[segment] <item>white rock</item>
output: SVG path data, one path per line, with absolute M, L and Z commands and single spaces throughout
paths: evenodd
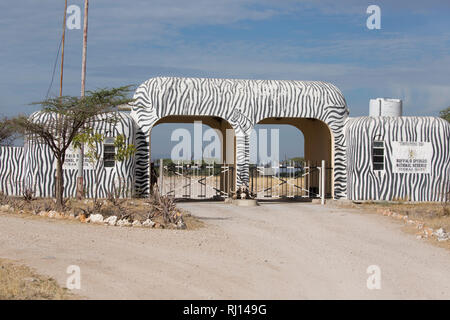
M 122 219 L 117 222 L 117 226 L 121 226 L 119 227 L 126 226 L 131 226 L 131 223 L 126 219 Z
M 441 228 L 433 232 L 433 233 L 437 238 L 438 241 L 445 241 L 449 240 L 449 236 L 450 236 L 448 233 L 447 234 L 443 228 Z
M 156 224 L 150 219 L 145 220 L 142 224 L 143 226 L 148 227 L 152 227 Z
M 117 222 L 117 216 L 111 216 L 109 217 L 104 220 L 104 224 L 105 223 L 111 226 L 115 226 Z
M 179 220 L 176 226 L 177 226 L 178 229 L 186 229 L 187 227 L 183 220 Z
M 133 220 L 132 226 L 135 227 L 141 227 L 142 225 L 140 221 L 136 220 L 134 222 Z
M 103 219 L 104 220 L 102 215 L 100 214 L 92 214 L 94 215 L 90 215 L 89 220 L 92 223 L 103 223 Z
M 51 218 L 55 218 L 57 216 L 57 212 L 55 211 L 52 211 L 48 212 L 48 213 L 47 217 Z
M 9 211 L 10 207 L 9 205 L 2 205 L 1 207 L 0 205 L 0 210 L 5 211 Z
M 44 211 L 40 211 L 42 212 L 39 212 L 39 216 L 43 216 L 44 217 L 48 215 L 48 212 Z

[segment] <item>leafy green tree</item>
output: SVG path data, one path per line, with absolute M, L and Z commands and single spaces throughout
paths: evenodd
M 99 133 L 94 132 L 90 127 L 86 131 L 75 136 L 72 143 L 75 150 L 79 149 L 84 145 L 84 154 L 92 164 L 94 171 L 94 180 L 95 185 L 94 194 L 94 202 L 98 201 L 97 200 L 98 194 L 100 169 L 99 167 L 100 161 L 102 157 L 101 150 L 101 145 L 104 140 L 104 135 Z
M 115 138 L 114 143 L 114 145 L 116 149 L 116 153 L 115 158 L 116 161 L 122 162 L 126 160 L 134 155 L 136 151 L 136 147 L 132 144 L 126 144 L 126 139 L 124 135 L 119 135 Z
M 96 132 L 90 128 L 84 132 L 77 135 L 72 142 L 75 149 L 80 149 L 84 145 L 85 154 L 93 166 L 94 170 L 94 180 L 95 185 L 94 194 L 94 202 L 96 202 L 98 197 L 99 183 L 99 178 L 102 167 L 102 145 L 106 137 L 103 134 Z M 123 162 L 134 155 L 136 151 L 135 145 L 126 143 L 126 137 L 123 135 L 119 135 L 114 138 L 115 156 L 115 160 L 119 162 Z M 119 178 L 119 185 L 117 197 L 121 196 L 122 190 L 122 183 Z
M 114 141 L 114 145 L 116 150 L 115 159 L 116 161 L 121 162 L 125 161 L 131 157 L 136 153 L 136 147 L 132 144 L 127 144 L 125 135 L 118 135 Z M 119 178 L 119 185 L 117 189 L 115 185 L 113 185 L 113 192 L 118 199 L 121 195 L 125 197 L 125 186 L 126 185 L 122 186 L 122 180 L 123 179 Z
M 291 161 L 299 163 L 303 163 L 305 161 L 304 157 L 295 157 L 288 160 Z

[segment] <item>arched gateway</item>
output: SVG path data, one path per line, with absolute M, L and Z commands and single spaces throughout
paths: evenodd
M 138 87 L 134 96 L 135 100 L 131 114 L 138 127 L 136 138 L 137 149 L 136 160 L 136 188 L 145 193 L 149 192 L 150 135 L 152 127 L 163 118 L 174 116 L 218 117 L 227 121 L 235 131 L 236 139 L 236 187 L 249 185 L 249 155 L 250 133 L 256 124 L 273 119 L 292 121 L 299 119 L 317 120 L 317 131 L 323 131 L 323 123 L 328 127 L 331 138 L 331 155 L 329 155 L 333 168 L 333 179 L 332 183 L 334 198 L 346 198 L 346 154 L 344 136 L 344 126 L 349 113 L 345 99 L 339 89 L 329 83 L 314 81 L 239 80 L 230 79 L 157 77 L 149 80 Z M 315 149 L 321 150 L 320 141 Z

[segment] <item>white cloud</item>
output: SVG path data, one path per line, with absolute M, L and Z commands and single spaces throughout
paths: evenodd
M 215 0 L 181 1 L 145 0 L 123 1 L 91 0 L 88 60 L 88 86 L 112 86 L 125 83 L 137 83 L 155 75 L 205 76 L 245 78 L 313 80 L 323 80 L 335 83 L 346 93 L 361 88 L 384 92 L 388 95 L 404 97 L 408 112 L 412 113 L 435 112 L 450 103 L 450 57 L 450 33 L 442 31 L 419 35 L 412 32 L 403 33 L 363 34 L 357 38 L 331 29 L 327 39 L 312 39 L 307 31 L 298 38 L 284 40 L 273 37 L 243 40 L 238 36 L 225 39 L 186 41 L 181 34 L 192 27 L 226 26 L 240 29 L 242 22 L 263 21 L 282 16 L 315 17 L 316 12 L 328 15 L 342 15 L 346 18 L 360 20 L 365 14 L 366 3 L 358 0 L 343 1 L 327 0 L 323 1 Z M 0 4 L 0 38 L 3 45 L 0 58 L 7 62 L 0 67 L 3 75 L 0 79 L 3 95 L 13 94 L 19 103 L 39 100 L 47 90 L 61 29 L 62 3 L 56 5 L 54 0 L 23 0 L 13 4 L 4 2 Z M 79 90 L 81 43 L 81 31 L 69 31 L 67 44 L 65 82 L 66 93 L 77 94 Z M 381 2 L 384 14 L 390 14 L 391 10 L 402 11 L 406 3 L 417 12 L 428 12 L 427 6 L 435 2 L 402 2 Z M 70 2 L 82 6 L 83 0 L 74 0 Z M 356 109 L 366 110 L 366 106 L 349 106 Z M 13 101 L 11 96 L 3 100 Z

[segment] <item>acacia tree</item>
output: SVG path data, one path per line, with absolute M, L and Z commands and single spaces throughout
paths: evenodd
M 449 123 L 450 121 L 450 107 L 448 107 L 448 108 L 441 111 L 440 113 L 440 117 L 448 121 Z
M 11 120 L 16 128 L 26 135 L 28 141 L 32 141 L 46 144 L 53 154 L 56 160 L 56 203 L 58 208 L 62 209 L 64 205 L 63 197 L 64 187 L 63 165 L 65 161 L 66 152 L 75 137 L 79 134 L 87 131 L 95 122 L 100 120 L 99 115 L 115 111 L 119 105 L 126 104 L 133 101 L 127 97 L 131 91 L 131 86 L 124 86 L 119 88 L 107 89 L 101 89 L 94 91 L 88 91 L 84 97 L 65 96 L 61 97 L 51 98 L 34 104 L 40 105 L 42 109 L 39 114 L 48 115 L 48 120 L 42 121 L 43 117 L 36 116 L 32 117 L 19 116 Z

